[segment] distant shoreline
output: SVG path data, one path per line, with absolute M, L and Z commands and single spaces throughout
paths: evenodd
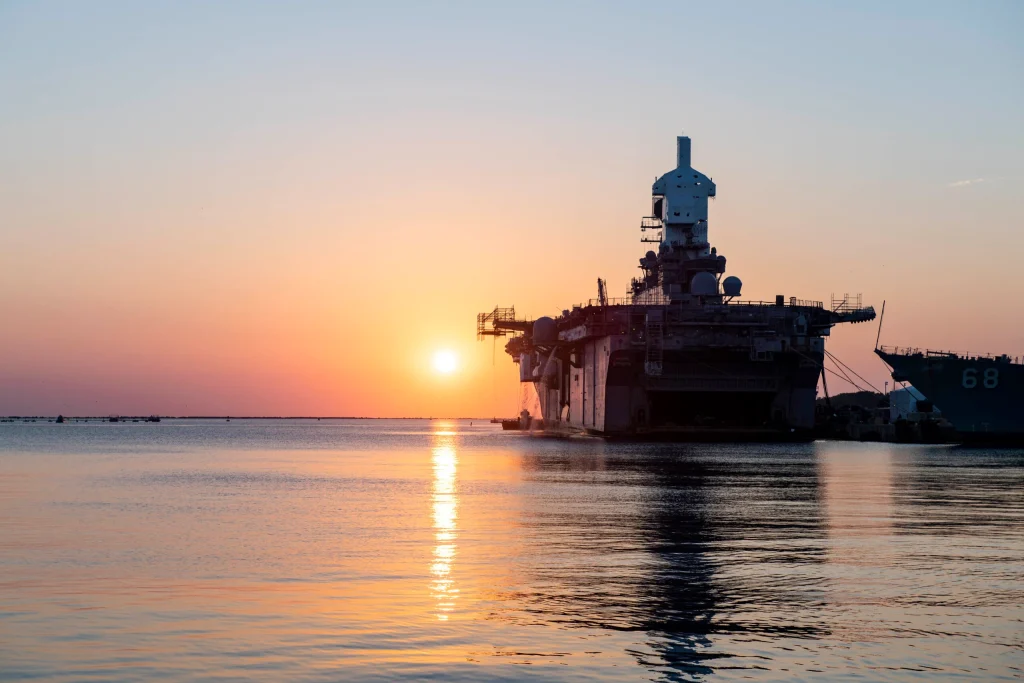
M 491 420 L 493 417 L 377 417 L 355 416 L 238 416 L 234 415 L 212 416 L 170 416 L 160 415 L 160 420 L 300 420 L 474 420 Z M 9 416 L 0 416 L 0 420 L 12 421 L 33 420 L 55 420 L 59 415 L 47 415 L 25 416 L 11 415 Z M 64 420 L 84 420 L 109 422 L 111 416 L 86 416 L 64 415 Z M 137 420 L 142 421 L 147 420 L 151 415 L 116 415 L 118 422 Z

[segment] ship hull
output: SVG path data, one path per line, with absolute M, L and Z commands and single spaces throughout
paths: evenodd
M 954 427 L 963 441 L 970 443 L 993 443 L 1016 444 L 1024 443 L 1024 365 L 991 358 L 972 358 L 948 354 L 898 353 L 876 350 L 877 354 L 892 368 L 894 380 L 908 382 L 929 400 Z
M 574 433 L 602 436 L 610 439 L 737 442 L 806 441 L 813 439 L 815 398 L 822 354 L 810 350 L 805 354 L 781 354 L 768 360 L 752 360 L 749 349 L 719 348 L 696 348 L 664 352 L 658 374 L 650 374 L 644 350 L 631 348 L 627 335 L 612 335 L 587 341 L 580 350 L 577 364 L 570 364 L 560 383 L 549 381 L 536 384 L 546 427 L 543 434 L 563 436 Z

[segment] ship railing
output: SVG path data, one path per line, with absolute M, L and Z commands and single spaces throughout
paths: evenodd
M 607 298 L 605 304 L 599 299 L 589 299 L 585 305 L 591 307 L 599 307 L 604 305 L 609 306 L 625 306 L 634 305 L 632 298 L 626 297 L 619 298 Z M 582 304 L 578 307 L 585 307 Z
M 855 311 L 863 308 L 862 301 L 862 295 L 858 293 L 854 295 L 846 293 L 840 296 L 833 294 L 831 296 L 831 302 L 830 309 L 834 312 L 838 313 Z
M 880 351 L 891 355 L 908 356 L 918 356 L 932 358 L 954 358 L 964 360 L 986 360 L 1014 364 L 1024 364 L 1024 357 L 1015 357 L 1004 354 L 984 354 L 946 350 L 938 350 L 905 346 L 904 347 L 883 345 L 879 347 Z
M 821 301 L 796 299 L 795 297 L 791 297 L 788 301 L 784 301 L 783 305 L 795 307 L 809 307 L 823 309 L 825 304 Z M 778 302 L 744 300 L 734 300 L 728 303 L 733 306 L 778 307 Z
M 505 336 L 509 334 L 509 330 L 499 328 L 497 323 L 506 322 L 516 322 L 516 316 L 514 307 L 505 308 L 496 306 L 491 312 L 485 313 L 479 313 L 477 316 L 477 338 L 480 339 L 484 336 Z
M 662 229 L 664 226 L 661 219 L 651 216 L 641 218 L 641 228 L 642 236 L 640 241 L 646 243 L 660 243 L 663 239 L 663 234 Z M 649 234 L 649 231 L 653 231 L 653 234 Z

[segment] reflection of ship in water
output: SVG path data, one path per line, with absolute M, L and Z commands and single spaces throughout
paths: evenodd
M 813 637 L 825 631 L 822 575 L 818 566 L 825 561 L 823 525 L 815 457 L 811 447 L 767 453 L 737 450 L 741 457 L 720 458 L 721 452 L 692 447 L 683 451 L 650 445 L 638 451 L 566 451 L 526 457 L 524 463 L 532 478 L 543 480 L 547 486 L 575 488 L 532 503 L 523 524 L 537 559 L 529 566 L 531 591 L 508 597 L 521 616 L 505 615 L 535 623 L 537 619 L 560 626 L 638 633 L 640 647 L 628 649 L 641 666 L 670 680 L 692 680 L 713 673 L 716 661 L 731 655 L 715 642 L 717 637 Z M 778 580 L 762 583 L 767 565 Z M 765 471 L 765 457 L 773 459 L 771 471 Z M 580 496 L 579 486 L 590 488 Z

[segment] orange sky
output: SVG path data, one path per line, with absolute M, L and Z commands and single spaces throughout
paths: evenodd
M 993 17 L 939 16 L 917 33 L 897 19 L 882 28 L 866 14 L 843 18 L 841 9 L 783 14 L 770 41 L 750 17 L 733 24 L 695 9 L 660 7 L 677 22 L 707 22 L 693 49 L 706 49 L 707 69 L 665 51 L 672 27 L 651 25 L 658 13 L 623 17 L 598 9 L 571 26 L 482 8 L 458 15 L 485 34 L 408 10 L 395 24 L 386 13 L 323 8 L 309 14 L 276 16 L 266 7 L 243 17 L 226 8 L 148 9 L 113 3 L 92 14 L 72 7 L 24 5 L 0 10 L 0 341 L 0 414 L 505 415 L 515 412 L 518 387 L 510 358 L 474 336 L 475 314 L 503 304 L 534 318 L 595 296 L 597 276 L 607 278 L 612 295 L 623 295 L 641 254 L 638 219 L 649 211 L 650 182 L 674 164 L 674 138 L 683 131 L 693 137 L 693 164 L 718 183 L 708 233 L 751 299 L 780 294 L 827 301 L 831 292 L 859 292 L 875 307 L 888 300 L 883 342 L 1024 354 L 1023 237 L 1021 48 Z M 881 387 L 886 372 L 871 353 L 877 326 L 837 327 L 828 348 Z M 441 347 L 458 352 L 462 366 L 450 377 L 433 373 L 429 359 Z M 806 37 L 813 23 L 845 26 L 830 40 Z M 644 57 L 633 43 L 641 25 L 655 49 Z M 866 56 L 859 47 L 892 46 L 898 37 L 903 48 Z M 416 31 L 418 21 L 438 21 L 434 31 Z

